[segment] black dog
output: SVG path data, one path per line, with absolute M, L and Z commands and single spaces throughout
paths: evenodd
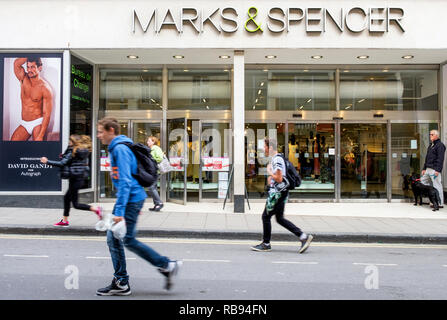
M 428 197 L 430 201 L 433 205 L 433 211 L 435 211 L 439 210 L 440 199 L 439 196 L 438 191 L 432 186 L 422 184 L 420 180 L 420 176 L 418 175 L 414 175 L 410 177 L 411 187 L 414 195 L 415 201 L 414 205 L 418 205 L 418 198 L 419 200 L 419 205 L 422 205 L 422 197 Z

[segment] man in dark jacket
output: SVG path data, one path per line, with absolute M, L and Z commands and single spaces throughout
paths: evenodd
M 444 200 L 442 183 L 441 178 L 441 174 L 443 167 L 444 157 L 446 148 L 439 138 L 439 131 L 435 130 L 430 130 L 430 138 L 431 142 L 427 150 L 424 166 L 422 172 L 421 179 L 421 183 L 428 185 L 432 184 L 434 188 L 438 191 L 440 200 L 440 208 L 443 208 Z

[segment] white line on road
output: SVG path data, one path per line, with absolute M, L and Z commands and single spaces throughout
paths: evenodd
M 353 243 L 313 242 L 311 247 L 331 247 L 354 248 L 383 248 L 406 249 L 430 249 L 447 250 L 447 245 L 405 244 L 394 244 L 390 243 L 386 244 L 372 243 Z M 196 239 L 174 238 L 148 238 L 142 237 L 138 239 L 145 243 L 162 243 L 185 244 L 197 244 L 220 245 L 242 245 L 250 246 L 253 244 L 253 240 L 240 240 Z M 95 236 L 71 236 L 23 235 L 16 235 L 0 234 L 0 239 L 31 240 L 44 240 L 67 241 L 86 241 L 105 242 L 105 237 Z M 277 241 L 274 246 L 287 246 L 296 245 L 296 242 Z
M 15 257 L 32 258 L 47 258 L 50 256 L 44 255 L 14 255 L 4 254 L 4 257 Z
M 382 266 L 397 266 L 397 264 L 388 264 L 372 263 L 352 263 L 355 265 L 367 265 Z
M 112 258 L 110 257 L 101 257 L 87 256 L 86 259 L 104 259 L 109 260 Z M 126 260 L 136 260 L 136 258 L 126 258 Z
M 302 264 L 315 265 L 319 263 L 317 262 L 306 262 L 290 261 L 272 261 L 272 263 L 279 264 Z
M 192 262 L 219 262 L 228 263 L 232 261 L 228 260 L 217 260 L 201 259 L 183 259 L 183 261 Z

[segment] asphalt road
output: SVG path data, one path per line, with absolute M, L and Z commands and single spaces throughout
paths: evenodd
M 174 259 L 182 259 L 184 263 L 172 291 L 164 291 L 163 286 L 164 280 L 153 266 L 126 250 L 132 295 L 127 297 L 99 297 L 95 295 L 96 290 L 109 284 L 114 276 L 105 237 L 31 236 L 19 235 L 0 235 L 0 299 L 40 300 L 44 299 L 67 300 L 141 299 L 160 300 L 254 300 L 359 299 L 363 300 L 390 299 L 404 300 L 409 299 L 446 299 L 447 267 L 447 246 L 435 245 L 356 244 L 342 243 L 322 243 L 314 242 L 305 254 L 297 254 L 298 244 L 291 242 L 272 242 L 272 252 L 253 252 L 250 247 L 259 241 L 204 240 L 194 239 L 139 239 L 162 254 Z

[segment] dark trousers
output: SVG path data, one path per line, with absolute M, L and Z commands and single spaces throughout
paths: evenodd
M 78 193 L 79 189 L 83 186 L 84 180 L 82 179 L 71 178 L 70 180 L 69 178 L 69 187 L 64 197 L 64 211 L 63 216 L 68 217 L 69 215 L 70 208 L 70 204 L 73 203 L 73 207 L 80 210 L 90 210 L 90 205 L 79 203 L 78 202 Z
M 271 218 L 275 215 L 277 223 L 282 226 L 297 236 L 300 237 L 302 233 L 303 233 L 301 229 L 296 226 L 288 220 L 284 218 L 284 213 L 286 200 L 288 196 L 288 192 L 283 192 L 283 193 L 271 211 L 267 211 L 267 207 L 265 208 L 262 216 L 263 228 L 263 243 L 270 243 L 271 235 Z

